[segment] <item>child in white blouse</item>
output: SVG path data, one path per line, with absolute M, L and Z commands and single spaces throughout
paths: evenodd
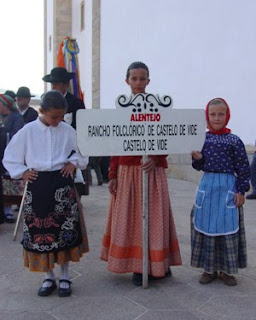
M 58 294 L 62 297 L 71 296 L 71 283 L 69 279 L 68 268 L 69 261 L 78 261 L 84 252 L 88 252 L 88 244 L 85 226 L 80 202 L 74 187 L 73 174 L 76 167 L 83 169 L 87 167 L 88 157 L 84 157 L 79 153 L 76 142 L 76 132 L 71 126 L 62 121 L 67 109 L 67 104 L 65 98 L 60 92 L 54 90 L 46 93 L 42 98 L 39 118 L 23 127 L 13 138 L 5 150 L 3 164 L 13 178 L 22 178 L 28 182 L 24 205 L 24 230 L 22 243 L 24 248 L 23 253 L 24 265 L 32 271 L 46 272 L 46 277 L 38 292 L 38 296 L 48 296 L 57 288 L 55 276 L 53 271 L 55 262 L 61 266 Z

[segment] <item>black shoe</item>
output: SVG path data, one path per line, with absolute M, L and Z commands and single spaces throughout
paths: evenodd
M 59 297 L 67 297 L 71 295 L 72 289 L 71 291 L 71 286 L 72 282 L 68 280 L 64 279 L 59 280 L 59 283 L 64 282 L 69 284 L 68 288 L 60 288 L 59 286 L 58 293 Z
M 246 199 L 256 199 L 256 194 L 253 193 L 248 195 L 247 194 Z
M 8 223 L 15 223 L 15 219 L 13 215 L 14 214 L 9 213 L 7 214 L 5 214 L 5 222 Z
M 172 272 L 169 266 L 167 273 L 165 273 L 165 277 L 172 277 Z
M 133 276 L 132 281 L 135 286 L 142 286 L 142 274 L 138 273 L 133 273 Z
M 165 274 L 164 276 L 158 277 L 157 277 L 150 275 L 148 277 L 149 280 L 157 280 L 164 279 L 166 277 L 171 277 L 172 275 L 171 269 L 169 267 L 168 270 Z
M 57 287 L 55 280 L 49 279 L 45 279 L 43 282 L 43 283 L 47 281 L 52 283 L 53 284 L 49 287 L 40 287 L 38 291 L 38 295 L 41 296 L 49 296 Z
M 208 284 L 212 282 L 213 281 L 218 278 L 218 273 L 216 271 L 212 274 L 211 272 L 211 274 L 206 272 L 203 273 L 199 280 L 199 283 L 204 284 Z
M 149 280 L 159 280 L 165 278 L 165 276 L 158 277 L 150 275 L 148 277 Z

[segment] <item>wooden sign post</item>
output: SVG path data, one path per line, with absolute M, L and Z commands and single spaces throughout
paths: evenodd
M 77 137 L 78 147 L 82 155 L 99 156 L 126 156 L 139 155 L 143 156 L 143 162 L 145 162 L 148 155 L 179 154 L 189 153 L 193 150 L 201 150 L 205 139 L 205 130 L 206 126 L 205 119 L 204 110 L 200 109 L 171 109 L 172 100 L 170 96 L 162 96 L 150 94 L 138 94 L 134 96 L 119 95 L 116 101 L 116 105 L 117 109 L 77 110 Z M 143 279 L 143 288 L 148 288 L 148 178 L 146 173 L 143 173 Z
M 143 170 L 142 176 L 143 182 L 143 186 L 142 184 L 143 190 L 143 206 L 142 210 L 143 214 L 143 265 L 143 277 L 142 281 L 143 287 L 145 290 L 148 286 L 148 218 L 148 173 Z M 148 160 L 148 156 L 144 154 L 143 159 L 143 163 L 147 162 Z

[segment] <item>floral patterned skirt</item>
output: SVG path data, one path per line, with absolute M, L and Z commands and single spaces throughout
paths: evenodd
M 69 261 L 78 261 L 84 252 L 88 252 L 88 243 L 85 225 L 80 201 L 71 178 L 63 178 L 59 171 L 51 172 L 39 172 L 37 180 L 28 184 L 24 205 L 24 230 L 22 243 L 24 248 L 23 256 L 25 266 L 30 268 L 31 271 L 41 271 L 45 272 L 54 267 L 54 263 L 63 264 Z
M 5 205 L 6 204 L 15 204 L 19 205 L 21 202 L 24 190 L 25 184 L 26 183 L 24 180 L 20 179 L 19 180 L 13 179 L 8 175 L 4 174 L 2 178 L 3 196 Z

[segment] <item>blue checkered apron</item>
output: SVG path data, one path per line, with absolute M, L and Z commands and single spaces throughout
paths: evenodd
M 212 236 L 216 236 L 232 234 L 238 232 L 239 226 L 238 209 L 234 203 L 235 187 L 236 180 L 234 174 L 216 173 L 204 173 L 196 193 L 194 213 L 194 225 L 196 230 L 206 235 Z

